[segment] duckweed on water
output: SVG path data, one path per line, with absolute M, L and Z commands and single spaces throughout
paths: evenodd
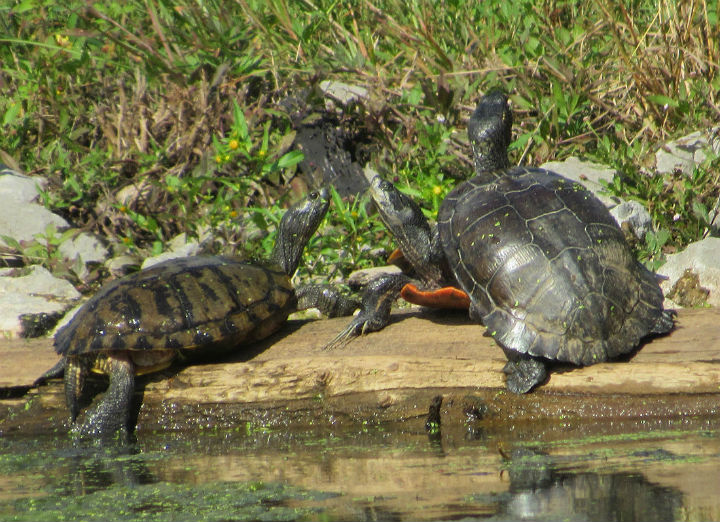
M 86 521 L 125 520 L 195 520 L 199 522 L 212 521 L 248 520 L 278 521 L 304 519 L 313 511 L 307 508 L 290 507 L 286 504 L 290 501 L 315 501 L 329 498 L 335 494 L 308 491 L 275 483 L 246 483 L 218 482 L 195 486 L 161 482 L 153 484 L 130 487 L 113 486 L 87 495 L 59 497 L 28 498 L 0 503 L 0 511 L 9 516 L 8 521 L 33 521 L 82 520 Z

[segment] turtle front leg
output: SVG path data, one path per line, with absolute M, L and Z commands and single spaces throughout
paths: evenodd
M 382 329 L 388 324 L 392 305 L 398 298 L 403 287 L 413 280 L 404 274 L 398 273 L 379 277 L 369 283 L 363 293 L 360 313 L 332 340 L 323 349 L 332 349 L 347 343 L 354 337 Z
M 130 413 L 130 407 L 134 391 L 134 366 L 128 354 L 111 354 L 105 358 L 96 362 L 97 366 L 109 375 L 110 381 L 107 391 L 100 401 L 86 413 L 82 423 L 73 425 L 72 433 L 82 439 L 107 439 L 119 432 L 122 441 L 127 441 L 129 437 L 128 428 Z
M 354 311 L 361 307 L 361 303 L 356 299 L 343 295 L 337 288 L 327 285 L 304 285 L 296 289 L 296 294 L 298 301 L 297 310 L 304 310 L 310 308 L 317 308 L 326 316 L 330 318 L 352 315 Z
M 509 391 L 518 394 L 523 394 L 528 392 L 536 386 L 544 381 L 547 376 L 547 371 L 546 364 L 542 361 L 527 355 L 510 356 L 506 353 L 508 356 L 508 361 L 503 369 L 507 376 L 506 381 L 506 386 Z

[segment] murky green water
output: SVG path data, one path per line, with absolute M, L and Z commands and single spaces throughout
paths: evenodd
M 458 426 L 429 437 L 415 422 L 398 425 L 382 425 L 295 432 L 244 427 L 228 431 L 140 433 L 136 445 L 120 450 L 75 447 L 63 434 L 26 438 L 14 434 L 0 439 L 0 520 L 435 520 L 715 520 L 720 519 L 720 432 L 714 419 L 617 426 L 610 422 L 594 425 L 556 425 L 549 428 L 506 426 Z

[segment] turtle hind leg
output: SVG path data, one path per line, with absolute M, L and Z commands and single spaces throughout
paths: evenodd
M 677 312 L 674 310 L 663 310 L 653 326 L 650 333 L 655 334 L 664 334 L 670 332 L 674 328 L 675 322 L 675 317 L 677 316 Z
M 507 375 L 506 382 L 506 386 L 509 391 L 518 394 L 523 394 L 528 392 L 547 378 L 547 370 L 546 365 L 543 361 L 527 356 L 510 359 L 502 370 Z
M 129 440 L 128 426 L 131 404 L 134 391 L 134 367 L 128 354 L 113 354 L 97 361 L 95 365 L 109 375 L 110 381 L 108 388 L 101 400 L 86 413 L 82 423 L 73 427 L 73 434 L 79 438 L 105 440 L 119 434 L 121 441 L 125 442 Z

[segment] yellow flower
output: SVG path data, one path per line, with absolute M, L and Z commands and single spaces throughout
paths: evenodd
M 234 139 L 231 139 L 228 144 L 229 148 L 232 150 L 234 150 L 238 148 L 239 147 L 239 143 L 238 140 Z
M 62 47 L 69 47 L 70 45 L 69 37 L 58 33 L 54 35 L 57 44 Z
M 261 150 L 258 151 L 258 157 L 260 158 L 264 158 L 266 156 L 267 152 L 267 151 L 261 149 Z
M 223 159 L 221 155 L 219 154 L 218 153 L 215 157 L 215 162 L 219 164 L 222 163 Z
M 434 195 L 440 195 L 442 192 L 442 187 L 439 185 L 437 185 L 433 187 L 433 191 Z
M 122 238 L 122 242 L 127 245 L 128 245 L 132 244 L 132 240 L 131 238 L 126 236 Z

